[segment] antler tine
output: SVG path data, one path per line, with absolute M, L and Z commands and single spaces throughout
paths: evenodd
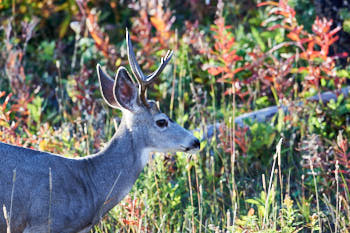
M 134 53 L 132 44 L 130 38 L 129 33 L 127 28 L 126 30 L 126 34 L 127 48 L 127 52 L 129 63 L 131 67 L 131 69 L 139 84 L 141 85 L 142 81 L 145 79 L 145 75 L 143 73 L 136 60 L 135 54 Z
M 156 71 L 155 71 L 151 74 L 147 76 L 145 81 L 146 81 L 147 84 L 152 83 L 159 75 L 163 70 L 167 64 L 171 59 L 173 54 L 173 52 L 172 50 L 168 50 L 165 56 L 161 58 L 161 62 L 159 66 Z
M 139 96 L 144 105 L 148 107 L 151 107 L 146 99 L 146 92 L 147 88 L 159 75 L 163 70 L 167 64 L 170 60 L 173 54 L 173 50 L 168 50 L 165 56 L 161 58 L 161 62 L 159 66 L 156 71 L 155 71 L 151 74 L 147 76 L 144 75 L 136 60 L 136 58 L 133 49 L 128 30 L 126 29 L 127 52 L 127 54 L 131 69 L 139 85 Z
M 133 49 L 129 34 L 128 29 L 126 29 L 126 36 L 127 48 L 127 52 L 129 63 L 131 67 L 132 72 L 136 78 L 137 81 L 139 85 L 139 96 L 144 105 L 147 105 L 145 106 L 149 107 L 148 101 L 147 101 L 145 96 L 146 88 L 147 88 L 145 82 L 144 84 L 145 76 L 142 71 L 137 62 L 136 59 Z
M 149 85 L 153 82 L 155 81 L 155 80 L 163 70 L 167 64 L 170 60 L 173 54 L 173 51 L 168 50 L 166 56 L 161 58 L 161 62 L 159 66 L 156 71 L 146 77 L 146 79 L 143 79 L 142 82 L 144 84 L 140 84 L 140 96 L 142 101 L 145 105 L 149 107 L 148 101 L 146 99 L 146 90 Z

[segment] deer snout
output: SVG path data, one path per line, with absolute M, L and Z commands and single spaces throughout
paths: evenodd
M 185 150 L 185 152 L 195 152 L 199 150 L 200 148 L 200 141 L 196 138 L 195 138 L 191 141 L 190 146 L 188 146 Z
M 199 150 L 200 148 L 200 141 L 196 138 L 195 138 L 192 143 L 192 147 Z

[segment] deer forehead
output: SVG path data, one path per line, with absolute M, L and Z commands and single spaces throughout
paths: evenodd
M 151 109 L 149 109 L 145 108 L 138 112 L 123 111 L 123 117 L 127 124 L 127 125 L 132 126 L 136 124 L 138 124 L 143 127 L 144 127 L 148 124 L 147 123 L 155 121 L 161 119 L 167 118 L 166 114 L 163 113 L 158 110 L 159 111 L 155 111 Z

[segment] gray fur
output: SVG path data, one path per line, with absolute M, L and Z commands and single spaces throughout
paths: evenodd
M 120 124 L 109 144 L 99 153 L 76 159 L 66 158 L 59 155 L 23 148 L 8 144 L 0 143 L 0 208 L 5 205 L 8 213 L 11 205 L 11 196 L 13 184 L 13 171 L 16 170 L 16 177 L 14 187 L 14 196 L 12 204 L 11 233 L 34 233 L 48 232 L 59 233 L 88 232 L 100 219 L 104 215 L 127 195 L 146 164 L 149 151 L 190 151 L 199 149 L 199 141 L 188 131 L 169 119 L 165 114 L 161 113 L 153 102 L 149 102 L 150 108 L 141 104 L 138 98 L 120 98 L 126 103 L 117 103 L 113 98 L 111 103 L 123 111 L 123 116 Z M 6 221 L 1 211 L 0 218 L 0 233 L 6 233 Z M 168 127 L 160 128 L 155 122 L 160 119 L 168 121 Z M 128 89 L 131 93 L 123 92 L 134 96 L 137 89 L 133 87 Z M 49 172 L 50 168 L 52 177 L 52 192 L 50 192 L 50 183 Z M 108 96 L 108 101 L 116 93 L 102 93 Z M 127 81 L 121 86 L 135 85 Z M 103 88 L 108 91 L 115 90 L 111 88 Z M 119 106 L 129 106 L 129 110 Z M 111 188 L 115 182 L 115 188 Z M 49 215 L 51 222 L 49 227 Z M 100 76 L 102 71 L 98 70 Z

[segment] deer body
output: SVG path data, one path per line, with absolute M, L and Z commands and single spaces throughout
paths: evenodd
M 6 168 L 0 170 L 0 181 L 1 191 L 0 195 L 1 205 L 5 205 L 8 213 L 10 212 L 12 188 L 14 184 L 11 220 L 11 232 L 49 232 L 49 218 L 53 219 L 50 228 L 56 232 L 77 232 L 78 228 L 80 224 L 86 224 L 89 220 L 95 205 L 98 205 L 97 195 L 93 193 L 94 186 L 88 174 L 87 159 L 77 160 L 64 158 L 56 155 L 13 146 L 1 143 L 0 150 L 1 155 L 0 160 L 1 164 L 7 164 Z M 1 212 L 0 225 L 0 232 L 5 233 L 7 226 L 4 218 Z M 50 167 L 52 176 L 52 191 L 50 192 L 50 183 L 49 172 Z M 16 169 L 16 178 L 13 185 L 13 170 Z M 50 193 L 52 200 L 50 206 Z M 79 218 L 78 223 L 75 217 Z
M 143 168 L 146 154 L 142 153 L 143 148 L 136 152 L 133 146 L 143 144 L 144 140 L 124 128 L 122 123 L 118 130 L 106 148 L 97 154 L 77 159 L 69 159 L 57 155 L 0 143 L 0 164 L 7 164 L 6 168 L 0 170 L 0 185 L 1 189 L 0 200 L 5 200 L 4 204 L 8 212 L 10 211 L 11 196 L 13 184 L 13 170 L 16 169 L 16 176 L 14 187 L 13 211 L 11 221 L 11 226 L 18 226 L 18 228 L 12 228 L 12 232 L 23 232 L 26 227 L 42 225 L 44 232 L 48 232 L 49 220 L 49 215 L 52 220 L 51 227 L 51 232 L 77 232 L 85 227 L 96 224 L 101 217 L 117 204 L 130 190 Z M 6 232 L 6 225 L 5 220 L 2 216 L 0 223 L 0 233 Z M 49 171 L 50 167 L 52 177 L 51 204 L 50 208 L 50 180 Z M 118 180 L 107 201 L 106 198 L 116 179 Z M 97 216 L 100 211 L 101 216 Z
M 149 151 L 193 151 L 199 149 L 199 141 L 189 132 L 174 122 L 161 112 L 155 104 L 144 97 L 145 89 L 150 82 L 141 87 L 142 77 L 139 81 L 139 89 L 137 89 L 125 68 L 121 67 L 118 71 L 115 80 L 112 79 L 97 66 L 102 95 L 108 104 L 123 111 L 122 121 L 109 143 L 103 150 L 96 154 L 77 159 L 72 159 L 53 154 L 0 143 L 0 202 L 1 208 L 5 205 L 10 227 L 11 233 L 39 233 L 44 232 L 61 233 L 88 232 L 100 219 L 104 215 L 127 195 L 147 162 Z M 7 224 L 1 211 L 0 218 L 0 233 L 6 233 Z M 135 66 L 131 43 L 127 35 L 129 61 Z M 157 76 L 171 56 L 163 60 L 160 68 L 153 74 L 153 78 Z M 15 170 L 15 179 L 12 178 Z

